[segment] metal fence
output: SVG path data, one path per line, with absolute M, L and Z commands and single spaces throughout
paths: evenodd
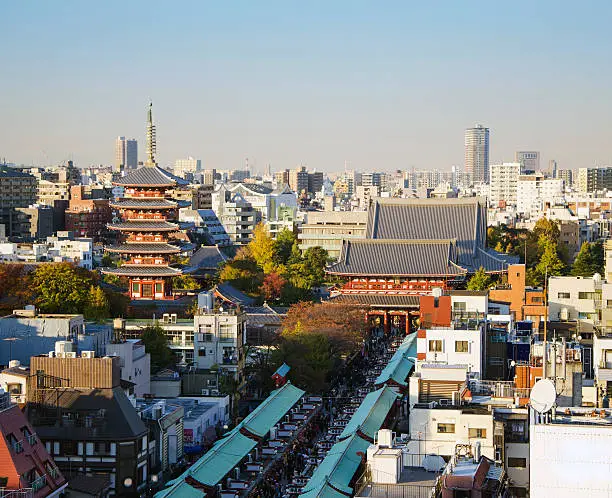
M 0 498 L 33 498 L 33 492 L 32 488 L 25 488 L 16 490 L 14 489 L 0 488 Z
M 425 485 L 405 483 L 406 484 L 384 484 L 372 483 L 365 486 L 359 495 L 360 497 L 377 498 L 430 498 L 436 495 L 436 485 Z

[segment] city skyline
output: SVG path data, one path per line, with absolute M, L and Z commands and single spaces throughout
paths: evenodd
M 606 86 L 612 71 L 606 63 L 612 46 L 604 25 L 612 6 L 598 1 L 574 10 L 572 5 L 542 1 L 535 5 L 525 2 L 486 9 L 443 2 L 437 9 L 417 4 L 391 3 L 384 9 L 364 3 L 289 5 L 275 2 L 253 5 L 242 1 L 233 6 L 191 3 L 150 7 L 139 1 L 122 7 L 122 16 L 117 17 L 113 2 L 95 7 L 77 2 L 13 4 L 5 6 L 6 38 L 15 42 L 0 58 L 6 77 L 0 83 L 0 93 L 6 97 L 0 127 L 0 156 L 13 163 L 56 164 L 72 158 L 79 167 L 113 163 L 113 141 L 118 136 L 130 136 L 145 144 L 144 112 L 149 98 L 154 101 L 160 166 L 170 165 L 178 158 L 191 156 L 201 159 L 203 168 L 240 169 L 248 158 L 253 170 L 294 168 L 301 163 L 319 171 L 340 171 L 347 165 L 355 170 L 434 169 L 449 170 L 452 165 L 463 166 L 463 131 L 479 122 L 490 129 L 490 163 L 511 161 L 517 150 L 540 150 L 543 164 L 554 158 L 562 169 L 612 164 L 612 153 L 607 143 L 612 127 L 608 118 L 612 109 Z

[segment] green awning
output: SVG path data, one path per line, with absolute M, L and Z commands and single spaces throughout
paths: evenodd
M 331 498 L 332 492 L 337 493 L 336 497 L 341 495 L 352 496 L 352 490 L 350 483 L 360 465 L 370 443 L 357 435 L 353 435 L 335 444 L 330 450 L 324 459 L 314 472 L 311 478 L 303 489 L 300 496 L 311 498 L 322 496 Z
M 297 402 L 306 392 L 294 386 L 289 382 L 277 390 L 273 391 L 259 406 L 244 419 L 234 430 L 239 430 L 243 428 L 250 433 L 255 435 L 260 438 L 265 436 L 273 426 L 277 424 L 282 418 Z
M 418 335 L 415 333 L 406 336 L 406 337 L 389 362 L 375 381 L 375 385 L 382 385 L 390 381 L 394 381 L 397 385 L 407 386 L 407 378 L 414 365 L 414 357 L 416 357 L 417 345 L 416 336 Z
M 367 395 L 344 429 L 339 438 L 341 441 L 360 430 L 364 434 L 373 440 L 375 435 L 381 427 L 398 396 L 391 388 L 385 386 Z

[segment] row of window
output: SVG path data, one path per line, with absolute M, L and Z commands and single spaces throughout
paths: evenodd
M 429 352 L 443 352 L 443 340 L 429 340 L 428 348 Z M 468 341 L 455 341 L 455 353 L 469 353 L 469 346 Z
M 601 294 L 600 292 L 590 292 L 582 291 L 578 293 L 578 300 L 596 300 L 600 298 Z M 571 295 L 570 292 L 558 292 L 557 297 L 559 299 L 570 299 Z
M 455 434 L 455 423 L 437 423 L 437 433 L 442 434 Z M 468 438 L 480 438 L 485 439 L 487 436 L 487 432 L 486 428 L 468 428 Z

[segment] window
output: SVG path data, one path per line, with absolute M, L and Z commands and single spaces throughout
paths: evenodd
M 132 292 L 135 293 L 139 293 L 140 291 L 140 284 L 138 283 L 133 283 L 132 286 Z
M 110 450 L 111 446 L 111 443 L 109 442 L 95 442 L 94 453 L 98 455 L 108 455 L 112 452 Z
M 457 302 L 453 303 L 453 310 L 456 311 L 466 311 L 466 302 Z
M 526 468 L 526 458 L 508 457 L 508 467 L 522 468 Z
M 219 325 L 219 337 L 220 341 L 225 342 L 232 342 L 235 337 L 232 324 L 226 323 Z
M 202 357 L 206 356 L 206 349 L 204 348 L 199 348 L 198 352 L 198 356 Z
M 65 455 L 76 455 L 77 453 L 77 446 L 75 441 L 71 440 L 61 441 L 62 449 L 61 453 Z
M 155 286 L 155 293 L 162 293 L 163 291 L 163 285 L 160 283 L 156 283 Z
M 142 297 L 153 297 L 153 285 L 151 284 L 143 284 L 142 287 Z
M 482 428 L 469 428 L 469 438 L 486 438 L 486 429 Z
M 558 299 L 570 299 L 570 293 L 568 292 L 558 292 Z
M 468 341 L 455 341 L 455 352 L 460 353 L 468 353 Z
M 579 292 L 578 294 L 578 298 L 581 300 L 592 300 L 597 299 L 597 293 L 595 292 Z
M 429 352 L 442 352 L 442 340 L 430 340 L 429 343 Z
M 441 434 L 451 433 L 455 433 L 455 424 L 449 423 L 438 423 L 437 426 L 437 432 Z

